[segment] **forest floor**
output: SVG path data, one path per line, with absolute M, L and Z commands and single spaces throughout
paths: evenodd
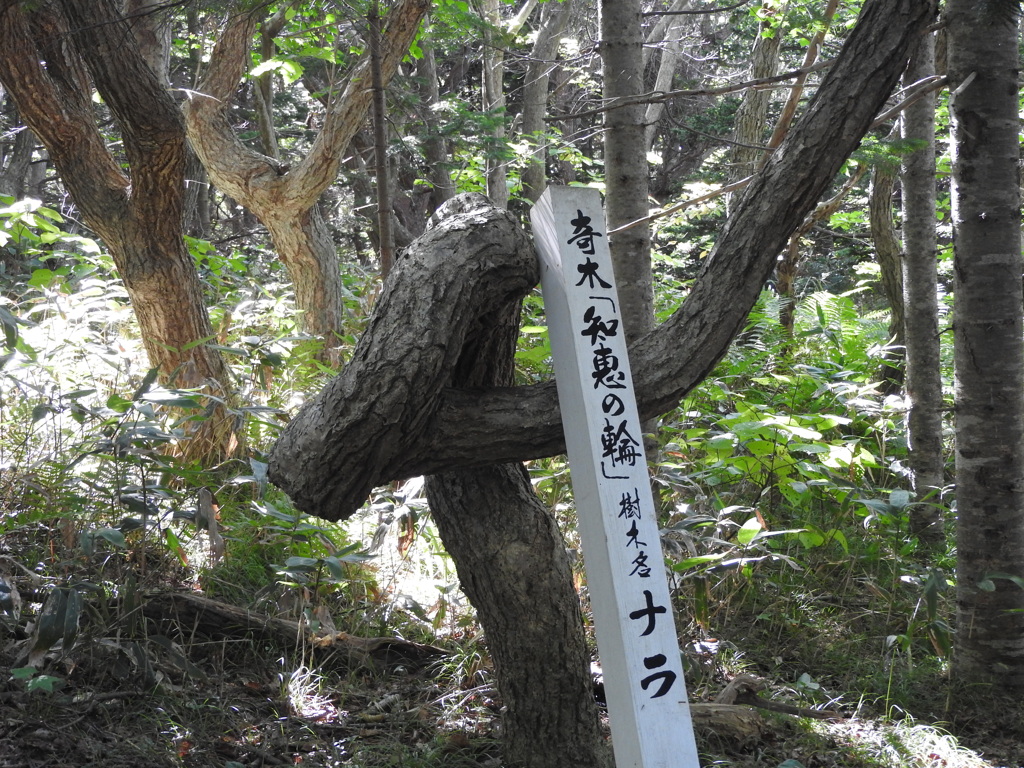
M 377 669 L 343 669 L 332 663 L 330 652 L 315 653 L 308 666 L 287 655 L 295 653 L 250 637 L 212 639 L 195 636 L 187 648 L 194 674 L 186 675 L 175 652 L 158 644 L 109 640 L 76 649 L 53 662 L 45 671 L 60 682 L 51 693 L 43 685 L 31 690 L 10 675 L 12 655 L 8 650 L 0 659 L 0 768 L 180 766 L 361 766 L 457 767 L 500 766 L 501 702 L 492 681 L 485 656 L 478 656 L 476 669 L 461 668 L 452 660 L 465 650 L 453 646 L 453 654 L 429 665 L 393 663 Z M 1008 700 L 986 707 L 986 715 L 962 716 L 937 728 L 924 720 L 882 718 L 867 706 L 855 707 L 848 718 L 825 721 L 766 712 L 759 733 L 739 741 L 698 728 L 698 743 L 706 766 L 840 768 L 892 766 L 1010 768 L 1024 765 L 1024 738 L 1019 701 Z M 140 683 L 150 673 L 160 682 L 147 691 Z M 794 691 L 778 687 L 773 693 L 783 698 Z
M 24 664 L 32 627 L 0 614 L 0 768 L 173 766 L 179 768 L 304 765 L 309 766 L 500 768 L 501 704 L 483 638 L 466 610 L 408 641 L 397 637 L 386 653 L 353 655 L 344 632 L 335 644 L 300 629 L 291 639 L 242 593 L 208 590 L 227 611 L 231 602 L 253 609 L 244 621 L 180 613 L 166 595 L 199 595 L 199 583 L 182 583 L 180 570 L 169 569 L 130 606 L 86 597 L 76 644 L 68 651 L 49 651 L 34 670 Z M 1024 766 L 1024 711 L 1019 700 L 988 693 L 952 694 L 935 662 L 886 651 L 884 617 L 866 604 L 837 606 L 835 595 L 803 596 L 799 613 L 768 618 L 782 598 L 766 579 L 758 596 L 733 596 L 714 618 L 715 639 L 695 625 L 680 625 L 692 700 L 710 703 L 737 674 L 753 674 L 767 683 L 759 698 L 803 709 L 836 711 L 841 717 L 822 719 L 757 709 L 757 727 L 739 734 L 698 727 L 697 738 L 704 766 L 791 768 L 1017 768 Z M 385 579 L 394 611 L 370 627 L 355 609 L 346 614 L 353 635 L 398 635 L 398 598 L 411 599 L 402 586 Z M 31 613 L 32 586 L 21 583 L 25 614 Z M 831 615 L 860 617 L 842 622 L 826 618 Z M 0 542 L 0 560 L 13 553 Z
M 182 766 L 360 766 L 455 767 L 500 766 L 501 703 L 491 681 L 485 657 L 471 679 L 454 680 L 451 657 L 429 665 L 394 663 L 385 668 L 344 671 L 331 663 L 329 652 L 305 666 L 280 654 L 283 650 L 251 638 L 211 640 L 196 636 L 188 647 L 190 660 L 202 673 L 184 676 L 180 660 L 149 642 L 140 654 L 128 642 L 109 641 L 71 651 L 47 670 L 62 681 L 54 691 L 27 690 L 24 682 L 11 679 L 9 652 L 0 659 L 4 682 L 0 691 L 0 768 Z M 898 721 L 874 715 L 867 706 L 848 713 L 851 717 L 827 721 L 766 712 L 759 733 L 739 743 L 699 728 L 697 734 L 703 765 L 784 768 L 875 768 L 881 766 L 964 768 L 1024 766 L 1024 737 L 1018 700 L 990 708 L 989 719 L 945 723 L 943 730 L 905 716 Z M 149 691 L 141 688 L 140 666 L 147 665 L 160 682 Z M 959 733 L 959 742 L 947 734 L 950 729 Z

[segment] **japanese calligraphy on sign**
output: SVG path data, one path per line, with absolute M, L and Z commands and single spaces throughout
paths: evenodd
M 541 263 L 542 285 L 594 620 L 609 706 L 609 715 L 617 764 L 649 768 L 699 768 L 647 468 L 599 192 L 583 188 L 549 187 L 531 213 Z

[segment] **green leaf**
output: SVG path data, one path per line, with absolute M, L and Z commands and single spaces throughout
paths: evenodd
M 716 553 L 714 554 L 700 555 L 688 558 L 674 564 L 671 568 L 675 571 L 683 571 L 688 570 L 696 566 L 723 560 L 725 557 L 725 553 Z
M 164 528 L 164 534 L 168 547 L 176 556 L 181 564 L 186 567 L 188 566 L 188 559 L 179 539 L 175 533 L 169 528 Z
M 32 423 L 36 423 L 52 413 L 57 413 L 56 409 L 51 405 L 47 403 L 35 405 L 32 411 L 31 419 Z
M 155 389 L 141 395 L 138 399 L 142 401 L 172 407 L 199 408 L 203 407 L 201 403 L 194 397 L 190 396 L 185 396 L 178 392 L 162 389 Z
M 312 570 L 319 566 L 321 561 L 316 558 L 296 556 L 291 556 L 285 562 L 285 566 L 290 569 L 303 570 Z
M 905 490 L 895 490 L 890 493 L 889 505 L 896 509 L 903 509 L 908 506 L 911 500 L 911 495 L 909 491 Z
M 148 371 L 137 389 L 130 399 L 133 401 L 138 400 L 147 392 L 148 392 L 156 380 L 159 372 L 159 368 L 153 368 Z
M 743 546 L 749 545 L 758 535 L 761 531 L 763 526 L 757 517 L 752 517 L 746 521 L 742 527 L 737 532 L 737 540 Z
M 744 446 L 753 456 L 758 457 L 773 455 L 776 451 L 777 443 L 765 440 L 750 440 Z
M 809 549 L 820 546 L 825 543 L 825 536 L 820 532 L 816 530 L 804 530 L 797 534 L 798 539 L 804 548 Z
M 339 581 L 345 580 L 346 576 L 344 569 L 341 562 L 337 557 L 330 556 L 324 558 L 323 561 L 327 568 L 335 579 Z
M 132 407 L 133 401 L 125 398 L 118 393 L 114 393 L 106 400 L 106 406 L 112 410 L 119 413 L 125 413 Z
M 1010 581 L 1020 588 L 1024 589 L 1024 578 L 1003 572 L 993 572 L 985 575 L 985 577 L 977 584 L 978 588 L 988 592 L 995 591 L 996 586 L 994 580 L 1000 579 Z
M 9 349 L 13 348 L 16 344 L 18 339 L 18 325 L 20 321 L 8 310 L 4 307 L 0 305 L 0 325 L 3 329 L 5 340 L 5 346 Z
M 53 693 L 55 689 L 62 687 L 65 681 L 61 678 L 48 675 L 41 675 L 28 681 L 26 687 L 27 692 L 42 691 L 46 693 Z

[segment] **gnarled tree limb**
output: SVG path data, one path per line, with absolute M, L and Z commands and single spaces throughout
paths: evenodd
M 343 371 L 288 425 L 271 454 L 270 470 L 273 481 L 287 488 L 296 504 L 328 519 L 344 518 L 357 508 L 410 445 L 421 444 L 444 391 L 458 371 L 461 357 L 472 363 L 474 339 L 467 337 L 477 320 L 494 312 L 498 305 L 525 295 L 540 277 L 534 248 L 512 215 L 494 208 L 483 195 L 464 195 L 447 202 L 438 213 L 462 210 L 418 239 L 395 266 L 385 285 L 368 327 Z M 300 477 L 337 478 L 342 482 L 295 484 Z
M 911 47 L 934 15 L 935 3 L 918 0 L 866 0 L 856 26 L 810 104 L 783 143 L 749 185 L 683 305 L 664 324 L 629 347 L 641 418 L 648 419 L 670 410 L 713 369 L 744 322 L 786 242 L 823 195 L 839 169 L 858 144 L 902 73 Z M 332 396 L 316 398 L 290 426 L 272 452 L 271 477 L 304 510 L 332 520 L 347 516 L 362 504 L 370 488 L 388 480 L 451 469 L 543 457 L 565 451 L 554 382 L 524 388 L 430 391 L 429 401 L 411 408 L 397 403 L 396 415 L 386 417 L 383 399 L 395 400 L 394 393 L 383 391 L 376 417 L 381 427 L 380 439 L 368 445 L 347 446 L 348 409 L 359 406 L 354 388 L 348 398 L 340 387 L 357 385 L 345 371 L 340 378 L 348 384 L 331 386 Z M 436 298 L 429 310 L 447 315 L 461 310 L 447 305 L 447 289 L 424 271 L 397 269 L 385 292 L 410 289 L 399 283 L 429 281 Z M 401 334 L 403 319 L 390 326 L 375 316 L 367 333 Z M 484 244 L 465 231 L 458 242 L 483 249 Z M 427 236 L 431 248 L 446 249 L 439 232 Z M 299 435 L 314 423 L 322 425 L 324 436 Z M 410 389 L 429 389 L 446 377 L 439 371 L 432 381 Z M 432 341 L 418 341 L 416 354 L 426 354 Z M 499 258 L 495 250 L 487 250 L 489 260 Z M 358 385 L 373 390 L 373 380 Z

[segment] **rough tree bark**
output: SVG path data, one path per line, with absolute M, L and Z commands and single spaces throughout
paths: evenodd
M 257 215 L 269 231 L 275 247 L 291 276 L 305 329 L 330 348 L 335 346 L 343 314 L 341 277 L 337 254 L 316 203 L 323 191 L 334 181 L 352 136 L 360 129 L 372 99 L 368 58 L 363 58 L 328 108 L 324 124 L 305 159 L 290 168 L 245 147 L 234 133 L 227 112 L 248 63 L 248 55 L 257 20 L 256 12 L 232 14 L 211 58 L 209 71 L 184 109 L 189 139 L 216 186 Z M 429 4 L 428 0 L 402 0 L 387 17 L 381 63 L 382 83 L 388 83 L 406 54 Z
M 553 516 L 534 494 L 528 473 L 522 464 L 506 464 L 434 474 L 426 480 L 431 511 L 446 547 L 455 562 L 462 588 L 477 610 L 495 666 L 499 689 L 505 706 L 505 765 L 527 768 L 596 768 L 611 757 L 602 743 L 589 669 L 590 663 L 578 597 L 575 591 L 568 556 Z M 511 386 L 522 296 L 513 296 L 500 303 L 481 306 L 483 316 L 463 316 L 462 322 L 470 324 L 465 344 L 448 385 L 463 388 Z M 447 227 L 463 227 L 465 216 L 490 217 L 506 251 L 533 263 L 528 277 L 537 278 L 532 246 L 510 217 L 496 217 L 494 209 L 477 195 L 453 199 L 448 208 L 458 207 L 463 216 L 449 220 Z M 405 309 L 396 307 L 401 314 L 391 322 L 405 322 Z M 452 254 L 441 254 L 444 261 L 452 261 Z M 422 257 L 419 249 L 409 260 Z
M 905 364 L 905 392 L 909 405 L 907 423 L 909 442 L 909 463 L 917 502 L 911 509 L 911 530 L 924 542 L 944 541 L 942 514 L 937 504 L 944 481 L 942 394 L 938 302 L 936 215 L 935 94 L 929 93 L 906 109 L 900 122 L 903 140 L 920 142 L 922 146 L 904 157 L 901 174 L 903 210 L 903 264 Z M 926 34 L 922 39 L 909 64 L 904 79 L 907 86 L 935 74 L 935 36 Z
M 957 547 L 957 628 L 953 661 L 954 678 L 965 684 L 992 684 L 1007 689 L 1024 689 L 1024 510 L 1024 340 L 1020 225 L 1018 81 L 1019 69 L 1016 15 L 1000 13 L 1000 8 L 1017 4 L 949 0 L 946 6 L 949 39 L 948 58 L 953 148 L 952 216 L 954 229 L 954 346 L 956 415 Z
M 868 0 L 837 61 L 787 139 L 750 184 L 682 307 L 654 332 L 638 340 L 629 349 L 642 419 L 654 417 L 674 407 L 717 363 L 744 322 L 787 240 L 815 205 L 876 116 L 904 68 L 909 49 L 934 14 L 934 4 L 911 0 Z M 404 381 L 402 360 L 367 368 L 377 377 L 360 389 L 344 375 L 334 380 L 293 419 L 270 454 L 271 479 L 289 493 L 299 508 L 329 519 L 340 519 L 357 510 L 374 486 L 396 478 L 554 455 L 565 451 L 554 382 L 527 387 L 435 391 L 433 382 Z M 437 286 L 437 302 L 427 306 L 409 305 L 410 312 L 440 313 L 445 317 L 457 310 L 440 301 L 446 296 Z M 423 355 L 430 350 L 423 342 L 410 337 L 407 352 Z M 399 333 L 371 323 L 369 333 Z M 396 402 L 389 397 L 395 387 L 401 389 Z M 415 399 L 408 407 L 405 390 Z
M 107 244 L 131 299 L 150 362 L 166 382 L 174 373 L 177 386 L 200 387 L 222 397 L 231 391 L 228 373 L 218 351 L 196 342 L 214 335 L 204 304 L 201 283 L 183 239 L 183 211 L 186 146 L 180 112 L 153 69 L 140 52 L 131 29 L 110 1 L 76 0 L 28 5 L 7 0 L 0 2 L 0 78 L 13 96 L 22 117 L 46 146 L 85 221 Z M 91 98 L 93 82 L 121 128 L 130 178 L 107 150 L 97 126 Z M 234 440 L 232 419 L 222 412 L 204 425 L 206 443 L 192 445 L 212 457 L 229 450 Z
M 427 476 L 431 511 L 447 549 L 456 564 L 461 587 L 476 608 L 494 661 L 499 691 L 507 710 L 503 723 L 505 731 L 504 764 L 518 768 L 596 768 L 610 763 L 610 753 L 601 738 L 579 599 L 574 587 L 567 551 L 552 515 L 534 493 L 529 476 L 522 464 L 504 464 Z
M 900 390 L 903 379 L 903 371 L 900 362 L 904 358 L 905 338 L 904 330 L 905 322 L 902 250 L 895 226 L 892 201 L 898 170 L 891 165 L 877 164 L 872 169 L 869 197 L 869 224 L 880 272 L 882 290 L 890 308 L 889 336 L 894 349 L 887 350 L 882 360 L 880 376 L 885 394 L 892 394 Z
M 618 102 L 633 101 L 644 92 L 641 3 L 637 0 L 601 0 L 599 4 L 600 47 L 605 105 L 609 108 L 605 115 L 604 154 L 607 228 L 611 231 L 645 217 L 648 212 L 648 169 L 643 119 L 645 110 L 642 104 L 632 103 L 627 106 L 617 106 Z M 653 303 L 653 281 L 650 257 L 650 226 L 645 223 L 611 235 L 609 243 L 621 308 L 622 326 L 630 343 L 651 331 L 654 326 Z
M 763 144 L 773 89 L 749 89 L 745 94 L 736 114 L 733 141 L 737 143 L 730 149 L 728 179 L 730 183 L 745 178 L 753 173 L 766 154 Z M 759 33 L 752 50 L 749 77 L 753 79 L 775 76 L 779 67 L 779 51 L 783 35 L 780 21 L 767 18 L 759 24 Z M 778 13 L 777 2 L 773 0 L 769 3 L 762 3 L 762 8 L 772 16 Z M 731 213 L 733 195 L 727 196 L 727 206 Z
M 36 136 L 29 127 L 23 127 L 15 136 L 10 151 L 2 158 L 4 162 L 0 170 L 0 194 L 14 196 L 17 200 L 23 197 L 26 189 L 37 141 Z M 19 126 L 20 120 L 16 116 L 16 110 L 12 110 L 15 114 L 15 118 L 11 124 Z
M 368 13 L 368 26 L 371 85 L 373 91 L 372 112 L 377 223 L 378 231 L 378 254 L 381 277 L 385 279 L 393 266 L 395 243 L 392 222 L 392 209 L 388 152 L 388 138 L 386 111 L 386 99 L 381 62 L 383 42 L 379 4 L 378 0 L 372 0 Z

